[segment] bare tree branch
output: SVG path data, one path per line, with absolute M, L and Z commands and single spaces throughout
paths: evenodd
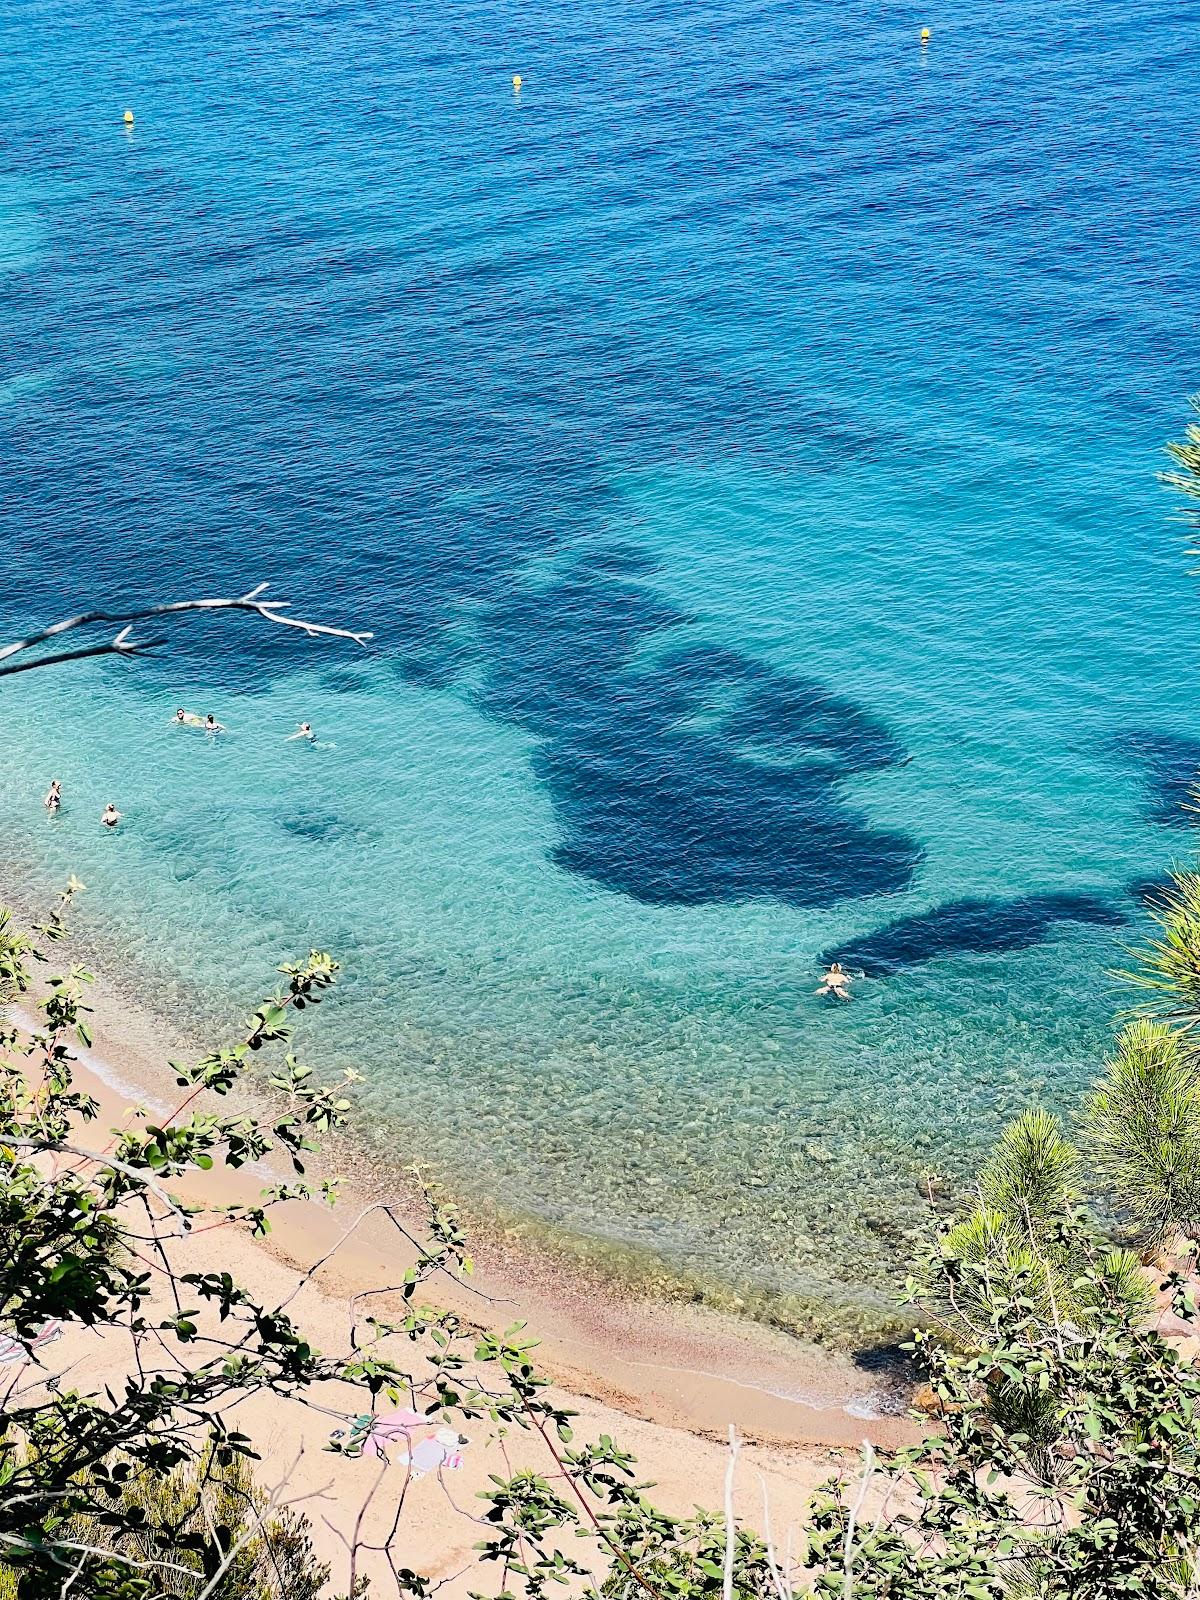
M 724 1600 L 733 1600 L 736 1535 L 736 1526 L 734 1508 L 734 1481 L 740 1442 L 734 1424 L 730 1422 L 729 1429 L 728 1458 L 724 1487 L 724 1502 L 726 1531 L 722 1591 Z
M 862 1446 L 862 1473 L 858 1491 L 847 1518 L 843 1550 L 843 1600 L 852 1600 L 855 1579 L 853 1570 L 855 1558 L 854 1539 L 858 1521 L 875 1471 L 876 1461 L 874 1449 L 869 1440 L 864 1440 Z
M 147 654 L 167 642 L 165 637 L 137 643 L 118 644 L 116 640 L 101 644 L 58 653 L 0 668 L 0 676 L 13 675 L 46 666 L 110 654 L 129 656 Z
M 793 1600 L 794 1588 L 791 1579 L 791 1568 L 790 1557 L 786 1556 L 782 1570 L 777 1560 L 775 1540 L 772 1525 L 768 1487 L 764 1473 L 758 1471 L 763 1507 L 763 1535 L 767 1562 L 777 1600 Z
M 127 1177 L 153 1194 L 175 1215 L 187 1223 L 188 1215 L 174 1199 L 148 1174 L 102 1152 L 95 1152 L 82 1147 L 46 1138 L 14 1138 L 6 1135 L 3 1142 L 7 1148 L 59 1154 L 64 1153 L 76 1156 L 81 1160 L 109 1168 Z
M 238 597 L 192 599 L 114 612 L 98 610 L 67 618 L 0 649 L 0 664 L 73 630 L 106 624 L 124 624 L 110 641 L 0 667 L 0 677 L 86 657 L 110 654 L 129 656 L 145 654 L 166 642 L 165 637 L 139 641 L 132 638 L 132 624 L 147 618 L 181 614 L 186 612 L 238 610 L 252 612 L 268 622 L 299 629 L 309 637 L 345 638 L 365 647 L 374 636 L 371 632 L 344 629 L 283 614 L 290 610 L 291 602 L 261 598 L 269 586 L 265 581 Z

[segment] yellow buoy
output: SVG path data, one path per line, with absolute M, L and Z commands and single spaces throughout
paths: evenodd
M 519 91 L 522 86 L 522 77 L 518 74 L 514 74 L 512 80 L 513 89 Z
M 926 45 L 930 42 L 931 36 L 931 30 L 927 27 L 922 27 L 920 35 L 921 44 Z
M 133 125 L 135 119 L 132 110 L 126 109 L 123 115 L 123 120 L 126 126 Z

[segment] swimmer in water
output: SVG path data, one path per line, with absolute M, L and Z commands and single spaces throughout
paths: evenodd
M 44 806 L 53 817 L 59 811 L 61 804 L 61 781 L 55 778 L 51 783 L 49 790 L 44 798 Z
M 850 975 L 845 971 L 840 962 L 833 961 L 824 975 L 821 984 L 815 992 L 819 995 L 835 997 L 846 1002 L 851 998 L 849 992 Z
M 115 828 L 121 819 L 122 814 L 118 811 L 113 803 L 109 802 L 102 813 L 101 820 L 104 825 L 109 828 Z
M 204 725 L 203 720 L 196 714 L 181 707 L 176 712 L 171 720 L 173 725 L 181 725 L 195 727 L 200 727 Z
M 301 739 L 311 742 L 315 742 L 315 734 L 310 724 L 306 722 L 303 722 L 298 725 L 296 732 L 288 736 L 286 742 Z
M 212 713 L 208 713 L 204 720 L 204 728 L 207 734 L 215 734 L 226 731 L 223 725 L 217 722 Z

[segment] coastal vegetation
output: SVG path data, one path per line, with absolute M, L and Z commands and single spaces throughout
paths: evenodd
M 86 970 L 51 970 L 79 884 L 72 882 L 43 924 L 24 932 L 0 916 L 0 996 L 11 1005 L 0 1048 L 0 1596 L 207 1600 L 303 1600 L 324 1590 L 330 1574 L 313 1556 L 287 1462 L 273 1462 L 270 1491 L 251 1478 L 254 1438 L 233 1425 L 243 1401 L 263 1395 L 327 1418 L 331 1453 L 361 1449 L 385 1404 L 454 1428 L 478 1424 L 527 1436 L 546 1464 L 494 1476 L 482 1504 L 476 1591 L 541 1600 L 555 1590 L 642 1600 L 880 1596 L 900 1600 L 1200 1595 L 1200 1346 L 1161 1330 L 1194 1326 L 1200 1168 L 1200 873 L 1176 871 L 1153 905 L 1155 934 L 1134 965 L 1142 1013 L 1127 1020 L 1073 1131 L 1045 1110 L 1030 1109 L 1007 1131 L 966 1204 L 947 1220 L 931 1204 L 928 1239 L 908 1277 L 913 1359 L 926 1378 L 923 1438 L 905 1451 L 865 1450 L 857 1471 L 830 1485 L 814 1506 L 806 1549 L 790 1557 L 725 1511 L 675 1518 L 655 1505 L 630 1453 L 608 1435 L 582 1442 L 520 1327 L 483 1331 L 436 1304 L 438 1279 L 471 1280 L 472 1260 L 453 1211 L 429 1191 L 426 1233 L 418 1238 L 397 1206 L 377 1204 L 411 1264 L 373 1300 L 389 1314 L 355 1313 L 339 1351 L 318 1351 L 292 1310 L 321 1261 L 299 1273 L 282 1299 L 266 1295 L 196 1255 L 196 1241 L 227 1228 L 266 1234 L 274 1209 L 294 1199 L 333 1204 L 337 1186 L 308 1177 L 309 1156 L 349 1114 L 352 1076 L 325 1083 L 292 1051 L 294 1015 L 319 1004 L 337 980 L 338 964 L 321 950 L 281 970 L 281 987 L 255 1009 L 234 1041 L 175 1069 L 179 1096 L 167 1116 L 136 1110 L 116 1130 L 99 1129 L 100 1106 L 75 1078 L 76 1049 L 92 1044 Z M 249 1202 L 228 1203 L 205 1189 L 215 1169 L 241 1173 L 275 1161 L 289 1170 Z M 382 1553 L 397 1593 L 427 1600 L 436 1586 L 404 1561 L 404 1494 Z M 1200 427 L 1191 426 L 1169 481 L 1200 501 Z M 343 1594 L 364 1592 L 363 1547 L 349 1545 Z M 57 1374 L 41 1355 L 57 1339 L 85 1341 Z M 87 1351 L 104 1347 L 103 1374 L 89 1377 Z M 123 653 L 120 637 L 91 653 Z

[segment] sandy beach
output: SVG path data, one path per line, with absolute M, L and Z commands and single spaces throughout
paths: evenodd
M 837 1471 L 851 1468 L 861 1442 L 899 1443 L 913 1435 L 905 1417 L 883 1414 L 897 1400 L 849 1362 L 763 1327 L 693 1308 L 622 1298 L 613 1286 L 558 1272 L 503 1239 L 471 1240 L 477 1268 L 470 1282 L 441 1276 L 428 1286 L 427 1299 L 478 1327 L 502 1328 L 521 1321 L 539 1342 L 538 1361 L 578 1414 L 577 1436 L 612 1435 L 637 1456 L 639 1474 L 657 1484 L 658 1499 L 674 1512 L 721 1504 L 731 1426 L 744 1443 L 738 1466 L 740 1514 L 760 1526 L 767 1513 L 779 1540 L 795 1537 L 813 1489 Z M 525 1466 L 553 1473 L 542 1443 L 526 1434 L 501 1438 L 490 1423 L 471 1428 L 435 1469 L 407 1484 L 404 1464 L 335 1455 L 326 1449 L 332 1429 L 363 1406 L 349 1388 L 321 1398 L 316 1409 L 272 1397 L 244 1402 L 236 1419 L 263 1458 L 258 1477 L 270 1489 L 286 1478 L 283 1500 L 300 1500 L 313 1525 L 315 1549 L 344 1588 L 354 1527 L 366 1544 L 383 1544 L 403 1489 L 402 1561 L 467 1591 L 480 1575 L 458 1577 L 480 1532 L 472 1507 L 489 1474 Z M 324 1151 L 318 1171 L 348 1175 L 336 1207 L 296 1201 L 279 1209 L 265 1241 L 228 1226 L 196 1236 L 182 1247 L 187 1267 L 227 1270 L 268 1301 L 287 1299 L 300 1275 L 328 1255 L 289 1308 L 313 1343 L 327 1352 L 345 1347 L 358 1296 L 370 1292 L 375 1315 L 401 1305 L 378 1291 L 400 1281 L 416 1254 L 374 1204 L 399 1201 L 407 1228 L 419 1235 L 421 1222 L 411 1176 L 387 1186 L 379 1173 L 363 1168 L 347 1141 L 334 1139 Z M 179 1102 L 167 1060 L 180 1043 L 160 1037 L 151 1018 L 100 982 L 93 987 L 95 1046 L 79 1053 L 78 1079 L 101 1102 L 100 1128 L 123 1125 L 137 1104 L 161 1113 Z M 46 1366 L 88 1386 L 119 1373 L 124 1341 L 73 1330 L 45 1353 Z M 217 1205 L 256 1198 L 264 1184 L 284 1175 L 281 1170 L 220 1171 L 172 1188 L 186 1198 Z M 381 1549 L 360 1556 L 359 1570 L 387 1569 Z M 424 1450 L 434 1460 L 439 1447 L 430 1428 Z

